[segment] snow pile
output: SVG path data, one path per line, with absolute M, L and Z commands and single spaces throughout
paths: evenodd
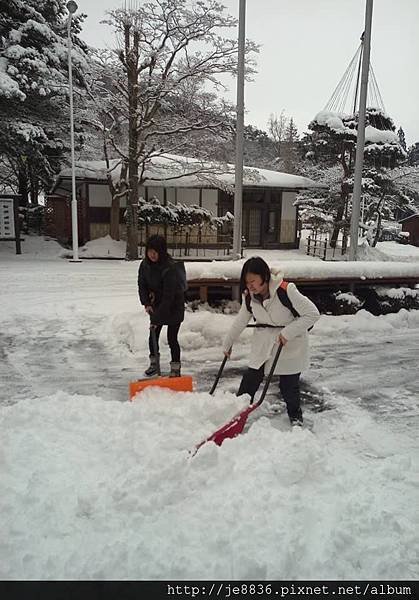
M 417 440 L 418 398 L 416 376 L 419 311 L 405 311 L 377 318 L 364 311 L 340 317 L 322 316 L 310 334 L 314 365 L 303 377 L 324 400 L 328 410 L 315 413 L 307 399 L 305 414 L 313 429 L 291 430 L 285 414 L 268 415 L 272 396 L 256 411 L 243 435 L 218 447 L 208 443 L 191 459 L 189 451 L 248 401 L 234 395 L 247 358 L 250 329 L 237 343 L 214 397 L 207 394 L 221 360 L 221 341 L 234 316 L 201 310 L 187 313 L 180 335 L 184 371 L 194 375 L 195 392 L 184 394 L 149 388 L 132 403 L 127 401 L 128 382 L 138 375 L 148 358 L 148 319 L 138 304 L 136 281 L 138 263 L 98 261 L 28 260 L 24 256 L 0 261 L 1 301 L 0 422 L 2 441 L 0 448 L 0 577 L 4 579 L 417 579 L 418 575 L 417 495 L 419 490 Z M 162 335 L 162 365 L 167 369 L 169 353 Z M 276 383 L 268 391 L 278 401 Z
M 22 255 L 15 255 L 16 246 L 14 241 L 0 242 L 0 259 L 15 260 L 22 262 L 22 260 L 42 260 L 47 259 L 60 258 L 65 255 L 65 251 L 61 245 L 55 240 L 50 238 L 39 236 L 23 234 L 23 240 L 21 244 Z
M 89 241 L 84 246 L 79 249 L 79 256 L 81 259 L 86 258 L 111 258 L 124 259 L 126 252 L 126 240 L 114 240 L 108 235 L 101 238 Z M 66 257 L 72 257 L 72 251 L 69 250 L 65 253 Z
M 70 396 L 62 392 L 37 402 L 27 401 L 0 411 L 5 440 L 2 456 L 2 492 L 0 497 L 3 538 L 0 574 L 3 579 L 285 579 L 368 579 L 372 578 L 401 579 L 414 577 L 417 567 L 414 557 L 418 542 L 414 526 L 415 504 L 410 497 L 419 483 L 416 466 L 402 438 L 337 398 L 335 412 L 324 413 L 316 419 L 317 435 L 307 430 L 276 429 L 266 417 L 255 421 L 247 433 L 234 440 L 227 440 L 221 448 L 208 443 L 191 459 L 188 451 L 239 403 L 227 395 L 212 398 L 205 394 L 180 394 L 151 390 L 133 403 L 103 402 L 97 397 Z
M 394 260 L 400 260 L 408 262 L 412 262 L 419 261 L 419 247 L 407 244 L 400 244 L 393 241 L 384 241 L 377 243 L 377 249 L 381 252 L 392 258 Z

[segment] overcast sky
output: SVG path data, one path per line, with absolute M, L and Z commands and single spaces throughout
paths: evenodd
M 326 104 L 344 73 L 360 42 L 359 38 L 364 28 L 365 0 L 247 0 L 246 36 L 262 46 L 257 58 L 258 72 L 253 81 L 246 84 L 246 123 L 266 130 L 270 113 L 280 114 L 283 108 L 288 116 L 293 116 L 300 132 L 306 130 L 309 122 Z M 394 119 L 397 128 L 402 125 L 409 145 L 419 140 L 419 34 L 419 0 L 375 0 L 373 14 L 371 61 L 387 113 Z M 101 23 L 106 11 L 124 5 L 123 0 L 78 0 L 79 10 L 87 14 L 82 36 L 87 43 L 96 47 L 113 46 L 111 31 Z M 220 0 L 232 15 L 238 16 L 239 0 Z M 227 98 L 234 100 L 236 94 L 233 81 Z

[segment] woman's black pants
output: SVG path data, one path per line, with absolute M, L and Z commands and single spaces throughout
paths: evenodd
M 288 415 L 290 419 L 302 419 L 302 413 L 300 403 L 300 387 L 299 385 L 300 373 L 286 375 L 280 375 L 279 386 L 282 397 L 286 404 Z M 264 364 L 258 369 L 248 368 L 243 377 L 238 391 L 237 396 L 245 394 L 249 394 L 252 402 L 257 391 L 264 377 Z
M 180 327 L 180 323 L 174 325 L 167 325 L 167 340 L 171 353 L 171 362 L 180 362 L 180 348 L 178 340 L 178 334 Z M 157 352 L 159 352 L 159 339 L 161 331 L 163 326 L 160 325 L 155 328 L 157 343 Z M 153 345 L 152 338 L 150 332 L 149 339 L 149 345 L 150 357 L 155 355 L 155 351 Z

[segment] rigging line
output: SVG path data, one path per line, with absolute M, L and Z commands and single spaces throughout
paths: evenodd
M 375 74 L 371 63 L 370 66 L 372 78 L 374 82 L 377 89 L 378 94 L 379 98 L 381 104 L 380 105 L 384 112 L 386 112 L 385 107 L 379 88 Z
M 339 98 L 340 90 L 344 85 L 346 78 L 352 67 L 354 61 L 359 51 L 359 47 L 354 56 L 350 62 L 343 76 L 337 85 L 331 97 L 327 103 L 324 110 L 327 110 L 331 108 L 331 106 L 334 106 L 336 99 Z
M 337 103 L 339 112 L 342 112 L 345 102 L 348 88 L 350 84 L 352 78 L 353 70 L 353 62 L 352 60 L 350 67 L 351 65 L 351 69 L 348 71 L 347 76 L 344 81 L 342 86 L 341 91 L 339 98 L 337 98 Z
M 347 79 L 346 84 L 345 86 L 342 94 L 340 108 L 341 106 L 341 112 L 345 112 L 345 108 L 346 104 L 349 94 L 349 92 L 355 71 L 355 62 L 353 62 L 353 67 L 349 76 Z

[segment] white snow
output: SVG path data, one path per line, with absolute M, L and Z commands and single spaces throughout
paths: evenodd
M 180 333 L 184 372 L 193 374 L 196 391 L 186 394 L 150 389 L 131 403 L 127 401 L 128 382 L 141 374 L 147 359 L 147 317 L 138 305 L 136 282 L 138 263 L 88 260 L 75 264 L 59 258 L 59 245 L 27 237 L 22 256 L 14 256 L 12 246 L 0 244 L 0 346 L 3 354 L 0 364 L 1 479 L 0 484 L 0 577 L 6 579 L 418 579 L 418 421 L 417 357 L 419 349 L 419 310 L 375 317 L 363 311 L 351 316 L 322 316 L 311 335 L 313 365 L 303 378 L 314 397 L 320 396 L 328 410 L 316 413 L 308 402 L 304 412 L 313 429 L 291 430 L 284 415 L 270 416 L 269 407 L 276 398 L 276 385 L 241 437 L 226 441 L 220 448 L 208 443 L 191 459 L 189 453 L 193 446 L 247 402 L 235 397 L 240 370 L 245 367 L 250 331 L 236 345 L 214 398 L 207 394 L 221 360 L 221 341 L 234 316 L 209 310 L 188 311 Z M 165 370 L 170 356 L 162 337 L 162 365 Z
M 230 189 L 234 184 L 234 165 L 228 164 L 226 165 L 200 161 L 196 159 L 169 154 L 164 154 L 152 158 L 145 168 L 144 177 L 147 181 L 147 186 L 161 186 L 161 182 L 167 179 L 167 185 L 171 187 L 211 187 L 225 189 Z M 276 171 L 245 166 L 243 181 L 243 185 L 297 189 L 325 188 L 325 186 L 306 177 L 293 175 Z M 99 181 L 106 181 L 106 174 L 107 170 L 105 161 L 78 161 L 75 170 L 77 178 L 93 178 Z M 121 166 L 119 159 L 112 159 L 110 163 L 110 170 L 114 181 L 119 181 Z M 71 177 L 71 169 L 66 168 L 59 173 L 58 178 Z M 198 170 L 202 171 L 197 174 L 190 174 Z
M 397 135 L 395 132 L 388 130 L 379 130 L 370 125 L 365 128 L 365 141 L 377 144 L 387 144 L 385 143 L 394 144 L 399 144 L 399 140 Z
M 4 57 L 0 57 L 0 94 L 8 98 L 18 97 L 22 102 L 26 98 L 25 94 L 19 90 L 19 86 L 7 73 L 8 64 L 8 60 Z

